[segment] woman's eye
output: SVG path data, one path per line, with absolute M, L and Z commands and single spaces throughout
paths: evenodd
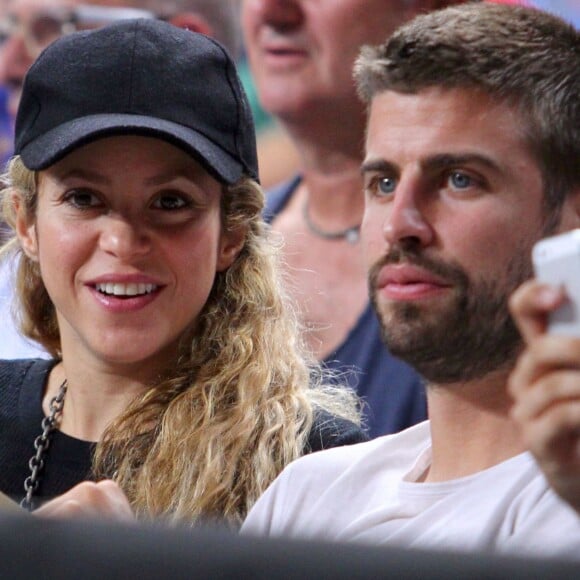
M 156 199 L 152 205 L 152 207 L 156 209 L 167 210 L 179 210 L 188 207 L 192 204 L 181 195 L 173 194 L 165 194 L 160 196 Z
M 99 206 L 101 203 L 100 199 L 95 194 L 90 191 L 86 190 L 74 190 L 67 193 L 64 198 L 65 201 L 76 208 L 83 209 L 91 208 Z
M 449 175 L 448 180 L 451 186 L 456 189 L 465 189 L 470 187 L 474 185 L 474 180 L 468 175 L 459 171 L 455 171 Z

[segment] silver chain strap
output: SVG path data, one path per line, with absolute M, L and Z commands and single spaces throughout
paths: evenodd
M 41 476 L 45 461 L 46 455 L 53 433 L 57 428 L 61 419 L 65 396 L 67 391 L 67 380 L 65 379 L 61 385 L 57 394 L 51 400 L 49 406 L 50 414 L 41 421 L 42 433 L 34 440 L 34 447 L 36 452 L 29 461 L 29 466 L 31 473 L 24 481 L 24 489 L 26 493 L 20 504 L 21 507 L 29 511 L 33 510 L 33 504 L 32 497 L 39 487 Z
M 328 240 L 345 240 L 351 244 L 356 244 L 360 237 L 360 224 L 338 231 L 330 232 L 320 229 L 310 218 L 308 201 L 306 201 L 303 206 L 303 210 L 302 212 L 304 221 L 309 231 L 318 237 Z

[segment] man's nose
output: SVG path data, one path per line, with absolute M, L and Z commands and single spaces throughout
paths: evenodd
M 303 15 L 301 0 L 248 0 L 253 6 L 254 10 L 260 14 L 270 25 L 280 28 L 290 28 L 297 25 L 301 22 Z
M 422 203 L 422 197 L 416 186 L 410 183 L 401 182 L 398 186 L 383 225 L 384 235 L 389 245 L 396 245 L 407 242 L 412 242 L 421 246 L 426 246 L 433 240 L 434 234 L 427 215 L 426 204 Z

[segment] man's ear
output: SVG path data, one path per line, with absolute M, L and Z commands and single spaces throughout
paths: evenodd
M 38 261 L 38 246 L 36 232 L 36 226 L 34 221 L 27 210 L 20 195 L 14 193 L 12 196 L 12 202 L 14 205 L 16 216 L 16 234 L 19 240 L 24 253 L 33 261 Z
M 580 228 L 580 187 L 577 187 L 567 194 L 561 209 L 561 217 L 559 227 L 559 231 L 563 232 L 578 228 Z
M 221 236 L 218 256 L 216 270 L 221 272 L 228 269 L 236 259 L 243 247 L 246 240 L 248 230 L 247 226 L 241 226 L 231 231 L 224 231 Z
M 576 220 L 576 227 L 580 227 L 580 186 L 576 187 L 578 188 L 573 189 L 571 193 L 568 196 L 572 205 Z
M 205 18 L 194 12 L 185 11 L 178 13 L 169 19 L 169 23 L 177 27 L 204 34 L 209 36 L 213 36 L 214 32 L 213 28 L 210 25 Z

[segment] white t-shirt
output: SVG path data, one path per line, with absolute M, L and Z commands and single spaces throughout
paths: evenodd
M 378 438 L 366 443 L 323 451 L 303 457 L 286 468 L 254 506 L 243 525 L 241 533 L 341 541 L 351 541 L 413 548 L 524 553 L 531 555 L 580 558 L 580 516 L 553 492 L 530 454 L 524 453 L 474 475 L 440 483 L 416 483 L 430 463 L 431 455 L 429 422 L 424 422 L 397 434 Z

